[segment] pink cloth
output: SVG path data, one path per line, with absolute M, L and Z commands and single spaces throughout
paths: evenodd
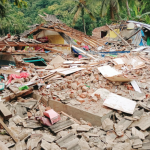
M 30 75 L 26 72 L 22 72 L 21 74 L 20 72 L 20 75 L 13 74 L 9 75 L 8 85 L 10 83 L 12 83 L 10 82 L 14 79 L 15 79 L 19 78 L 17 79 L 22 78 L 26 78 Z
M 49 126 L 53 125 L 51 124 L 49 119 L 44 117 L 36 117 L 35 116 L 36 120 L 40 120 L 40 122 L 44 125 Z
M 82 47 L 89 50 L 89 47 L 88 46 L 84 46 Z
M 82 55 L 79 55 L 78 58 L 81 59 L 82 57 Z

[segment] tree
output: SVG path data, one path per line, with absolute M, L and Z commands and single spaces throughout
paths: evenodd
M 134 20 L 147 23 L 149 24 L 150 22 L 150 16 L 149 18 L 150 12 L 143 13 L 144 10 L 146 5 L 147 5 L 147 3 L 143 3 L 143 4 L 140 8 L 135 5 L 133 8 L 133 12 L 131 18 L 133 20 Z
M 128 0 L 126 0 L 126 5 L 128 16 L 131 17 L 129 5 Z
M 109 9 L 110 11 L 111 19 L 115 20 L 113 19 L 115 19 L 115 15 L 114 12 L 118 13 L 119 9 L 119 5 L 118 0 L 103 0 L 102 2 L 101 11 L 100 9 L 100 14 L 103 18 L 108 12 Z
M 14 5 L 18 6 L 18 8 L 22 8 L 22 6 L 26 7 L 27 5 L 27 3 L 25 1 L 21 0 L 11 0 L 10 2 L 7 0 L 0 0 L 0 17 L 5 17 L 6 13 L 7 10 L 5 9 L 7 9 L 6 6 L 7 3 L 14 2 Z
M 5 12 L 6 10 L 5 5 L 2 0 L 0 0 L 0 16 L 3 17 L 5 16 Z
M 119 19 L 120 18 L 119 11 L 120 13 L 120 8 L 119 10 L 120 6 L 122 9 L 125 5 L 127 13 L 127 14 L 130 18 L 131 16 L 130 10 L 129 3 L 133 5 L 132 6 L 133 8 L 136 4 L 138 0 L 130 0 L 128 3 L 128 0 L 119 0 L 121 1 L 117 0 L 103 0 L 102 3 L 101 9 L 100 11 L 100 15 L 103 17 L 107 14 L 109 9 L 110 9 L 111 20 L 112 18 L 114 21 L 115 17 L 115 13 Z
M 84 29 L 85 34 L 86 34 L 85 23 L 84 18 L 85 10 L 87 12 L 92 20 L 95 20 L 95 18 L 91 12 L 87 7 L 86 5 L 86 1 L 84 0 L 75 0 L 76 3 L 77 1 L 77 3 L 73 9 L 72 12 L 72 13 L 76 12 L 75 13 L 73 20 L 73 25 L 75 25 L 75 23 L 81 14 Z

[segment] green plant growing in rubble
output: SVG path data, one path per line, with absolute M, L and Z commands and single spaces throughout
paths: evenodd
M 84 29 L 85 34 L 86 34 L 85 23 L 84 16 L 85 12 L 88 13 L 88 14 L 92 20 L 95 20 L 95 18 L 91 11 L 87 8 L 86 1 L 84 0 L 75 0 L 76 3 L 77 1 L 77 3 L 74 8 L 73 7 L 72 13 L 75 13 L 73 20 L 73 24 L 74 26 L 76 22 L 80 15 L 81 15 Z

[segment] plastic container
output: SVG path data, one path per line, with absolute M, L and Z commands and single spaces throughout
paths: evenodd
M 5 86 L 5 84 L 4 83 L 0 83 L 0 91 L 4 90 Z

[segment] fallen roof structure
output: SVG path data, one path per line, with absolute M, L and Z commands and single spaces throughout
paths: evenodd
M 5 37 L 0 41 L 2 54 L 12 54 L 16 65 L 2 65 L 0 71 L 0 146 L 1 149 L 40 149 L 49 150 L 54 149 L 59 150 L 63 149 L 72 150 L 90 150 L 109 149 L 116 150 L 120 149 L 129 150 L 146 150 L 150 149 L 150 93 L 150 79 L 149 66 L 150 62 L 149 47 L 145 46 L 141 47 L 134 45 L 120 35 L 114 27 L 110 25 L 105 26 L 118 36 L 118 41 L 105 40 L 109 43 L 102 46 L 96 44 L 97 40 L 93 37 L 88 37 L 82 33 L 80 39 L 90 42 L 92 38 L 91 48 L 95 45 L 92 50 L 81 49 L 81 45 L 72 45 L 72 49 L 78 51 L 79 57 L 74 57 L 71 53 L 67 54 L 58 50 L 47 53 L 48 48 L 60 46 L 67 46 L 70 44 L 55 43 L 51 43 L 42 38 L 39 40 L 46 41 L 45 44 L 35 39 L 31 39 L 15 37 Z M 68 37 L 71 43 L 73 37 L 77 39 L 79 36 L 77 31 L 68 27 L 54 16 L 45 15 L 44 19 L 52 26 L 46 27 L 37 25 L 35 28 L 21 35 L 27 36 L 33 33 L 39 39 L 38 34 L 43 34 L 43 30 L 52 30 Z M 33 49 L 34 45 L 44 48 L 45 51 L 37 51 Z M 120 30 L 120 25 L 116 26 Z M 25 46 L 24 50 L 20 47 Z
M 43 31 L 45 30 L 54 31 L 60 33 L 60 34 L 68 43 L 69 44 L 74 44 L 70 38 L 74 39 L 83 43 L 86 45 L 92 46 L 91 47 L 92 49 L 96 49 L 97 47 L 102 46 L 105 42 L 105 41 L 100 39 L 96 39 L 92 37 L 90 37 L 82 32 L 67 26 L 67 25 L 63 23 L 59 20 L 53 15 L 50 15 L 46 14 L 46 16 L 42 16 L 40 15 L 47 23 L 48 24 L 43 24 L 32 26 L 30 30 L 26 31 L 22 34 L 21 33 L 21 37 L 26 37 L 30 35 L 31 34 L 33 34 L 35 39 L 37 39 L 38 34 Z
M 121 37 L 133 46 L 149 46 L 150 30 L 150 25 L 139 22 L 133 21 L 128 21 L 126 22 L 122 22 L 118 24 L 113 24 L 108 27 L 107 25 L 102 27 L 96 28 L 93 30 L 92 35 L 94 37 L 100 38 L 109 37 L 108 40 L 109 43 L 113 43 L 117 45 L 120 39 L 122 39 L 119 37 Z

